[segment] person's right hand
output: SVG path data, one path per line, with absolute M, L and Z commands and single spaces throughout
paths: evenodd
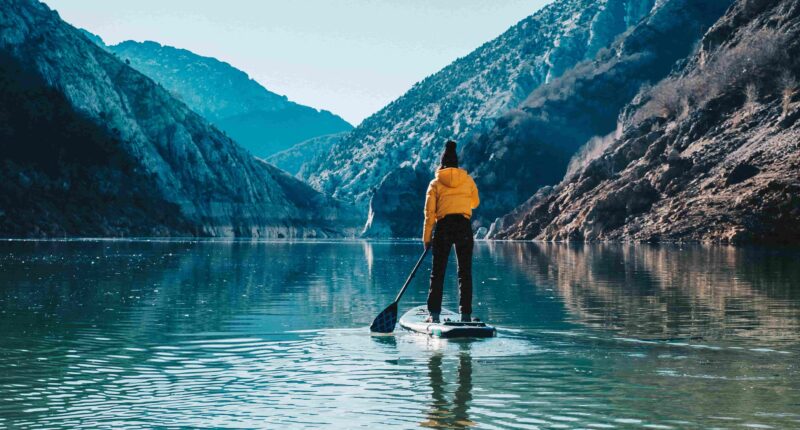
M 430 247 L 431 243 L 429 242 L 423 242 L 424 248 L 427 249 Z

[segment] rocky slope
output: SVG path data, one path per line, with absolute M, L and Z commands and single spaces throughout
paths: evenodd
M 321 157 L 303 169 L 304 176 L 316 189 L 356 203 L 365 211 L 376 187 L 395 170 L 408 165 L 430 177 L 437 162 L 444 141 L 449 138 L 460 140 L 474 132 L 488 129 L 498 117 L 515 107 L 540 85 L 560 75 L 580 61 L 594 57 L 600 49 L 609 45 L 616 37 L 649 13 L 656 0 L 558 0 L 514 26 L 505 33 L 417 84 L 404 95 L 367 119 L 344 139 L 327 157 Z
M 341 118 L 325 110 L 321 111 L 289 101 L 286 97 L 269 91 L 240 70 L 214 58 L 200 56 L 190 51 L 162 45 L 151 41 L 142 42 L 126 41 L 119 44 L 105 47 L 133 67 L 160 84 L 196 112 L 203 116 L 255 155 L 265 157 L 313 137 L 351 130 L 352 126 Z
M 266 161 L 295 176 L 301 175 L 300 171 L 308 162 L 321 155 L 327 154 L 335 144 L 343 138 L 347 134 L 343 132 L 320 136 L 306 140 L 280 152 L 274 154 L 266 158 Z
M 657 82 L 668 75 L 678 61 L 687 57 L 707 30 L 730 6 L 732 0 L 666 0 L 659 3 L 648 16 L 627 31 L 608 47 L 601 50 L 595 58 L 580 63 L 557 78 L 534 90 L 520 106 L 502 117 L 489 132 L 475 136 L 463 149 L 463 164 L 472 171 L 484 194 L 479 220 L 488 223 L 511 210 L 543 186 L 556 184 L 562 179 L 567 168 L 567 160 L 582 146 L 594 138 L 587 148 L 586 153 L 608 141 L 604 137 L 616 132 L 618 115 L 644 85 Z
M 157 84 L 87 39 L 82 33 L 62 21 L 56 12 L 33 0 L 2 0 L 0 11 L 0 159 L 0 236 L 58 236 L 187 235 L 283 237 L 298 236 L 328 236 L 345 234 L 350 212 L 271 165 L 258 161 Z
M 621 117 L 621 133 L 598 155 L 551 190 L 544 190 L 512 214 L 497 221 L 492 238 L 593 241 L 608 240 L 798 243 L 800 236 L 800 93 L 798 86 L 800 66 L 800 0 L 740 0 L 705 35 L 698 51 L 683 68 L 636 98 Z

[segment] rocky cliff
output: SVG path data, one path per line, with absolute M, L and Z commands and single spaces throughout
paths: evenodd
M 166 46 L 150 41 L 142 42 L 126 41 L 119 44 L 110 46 L 101 45 L 165 88 L 195 111 L 203 116 L 256 156 L 265 157 L 311 138 L 351 130 L 352 126 L 337 115 L 292 102 L 285 97 L 269 91 L 242 71 L 226 63 L 210 57 L 204 57 L 187 50 Z
M 698 50 L 680 70 L 638 96 L 622 115 L 620 135 L 554 188 L 540 192 L 519 209 L 496 223 L 492 238 L 595 241 L 608 240 L 796 243 L 800 238 L 800 93 L 798 86 L 800 70 L 800 0 L 740 0 L 706 33 Z
M 350 219 L 348 210 L 274 167 L 256 159 L 157 84 L 87 39 L 82 33 L 62 21 L 56 13 L 34 0 L 1 0 L 0 5 L 0 129 L 0 236 L 63 236 L 181 235 L 285 237 L 332 236 L 345 234 Z
M 359 204 L 365 215 L 375 189 L 383 182 L 385 186 L 395 182 L 383 180 L 395 170 L 410 167 L 431 177 L 444 141 L 449 138 L 461 140 L 475 132 L 489 129 L 497 118 L 517 106 L 538 86 L 560 75 L 582 60 L 592 58 L 604 47 L 650 12 L 656 0 L 557 0 L 519 23 L 500 36 L 420 82 L 404 95 L 367 119 L 336 146 L 327 157 L 321 157 L 303 168 L 304 176 L 316 189 Z M 415 230 L 403 234 L 417 236 Z
M 464 146 L 462 162 L 473 174 L 484 194 L 479 218 L 485 225 L 516 207 L 543 186 L 557 184 L 566 173 L 569 158 L 588 142 L 585 152 L 595 151 L 616 133 L 617 119 L 621 111 L 637 94 L 644 85 L 657 82 L 668 75 L 675 65 L 689 55 L 703 35 L 731 4 L 732 0 L 666 0 L 659 3 L 648 15 L 593 58 L 578 64 L 556 78 L 534 90 L 520 106 L 502 117 L 489 132 L 477 135 Z

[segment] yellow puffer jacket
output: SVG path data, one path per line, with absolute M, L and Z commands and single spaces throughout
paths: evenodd
M 467 219 L 471 218 L 472 210 L 478 207 L 480 201 L 477 187 L 473 179 L 465 170 L 457 168 L 445 168 L 437 170 L 435 179 L 430 182 L 426 195 L 424 214 L 425 214 L 423 238 L 424 243 L 430 243 L 434 224 L 443 217 L 450 214 L 463 214 Z

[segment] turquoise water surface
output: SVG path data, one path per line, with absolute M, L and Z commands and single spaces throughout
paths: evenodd
M 448 341 L 400 331 L 392 336 L 369 336 L 370 320 L 391 301 L 422 250 L 420 243 L 398 242 L 140 241 L 0 241 L 0 428 L 148 428 L 159 427 L 256 428 L 624 428 L 688 429 L 800 428 L 800 253 L 793 250 L 691 246 L 571 245 L 477 242 L 475 254 L 475 314 L 499 326 L 498 338 Z M 401 312 L 425 302 L 428 260 L 401 303 Z M 449 267 L 444 306 L 456 308 L 454 266 Z

